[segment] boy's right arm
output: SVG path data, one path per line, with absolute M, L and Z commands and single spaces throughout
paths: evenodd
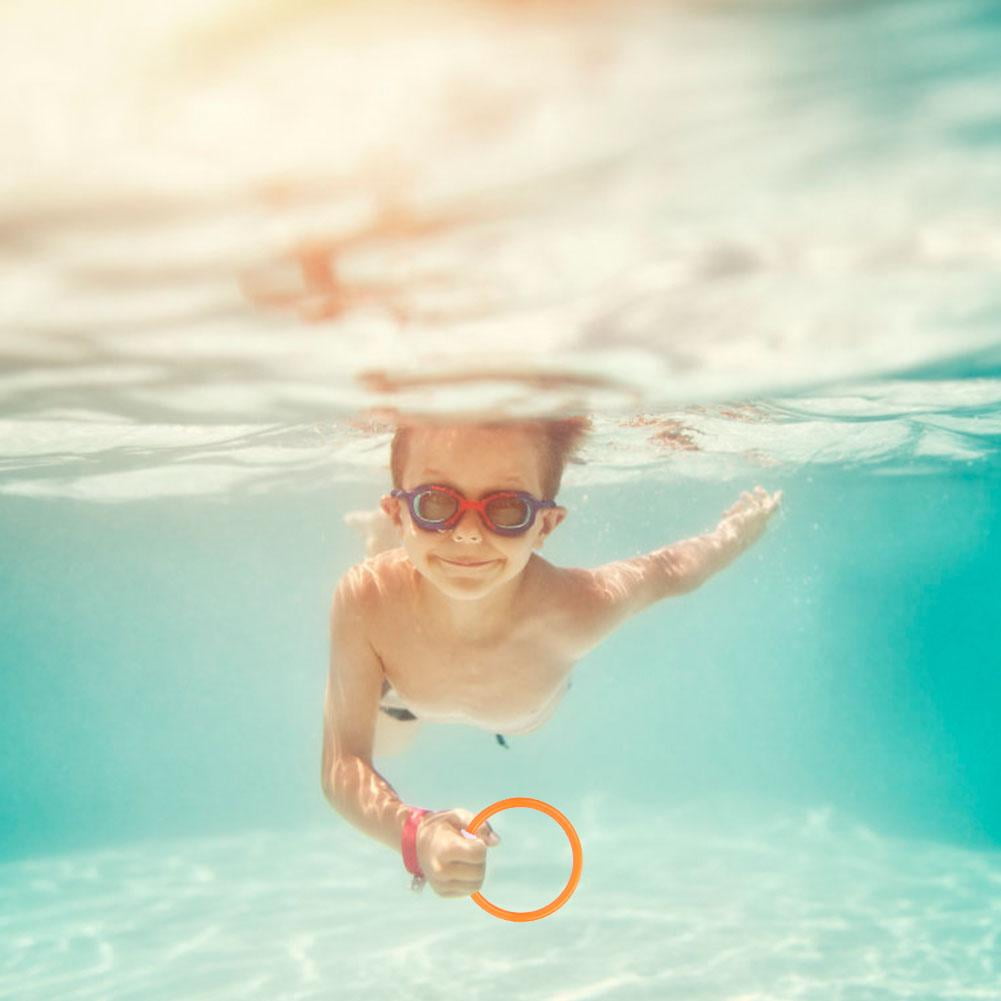
M 350 823 L 399 854 L 408 809 L 391 786 L 372 766 L 371 757 L 383 675 L 382 665 L 368 639 L 366 603 L 379 597 L 367 572 L 356 567 L 344 576 L 336 589 L 330 615 L 330 664 L 324 714 L 324 733 L 321 782 L 327 799 Z M 471 822 L 475 814 L 462 807 L 444 811 L 433 811 L 419 823 L 415 845 L 418 862 L 435 892 L 444 897 L 465 897 L 481 889 L 485 872 L 487 846 L 500 842 L 491 824 L 484 822 L 475 835 L 462 835 L 462 828 Z
M 324 727 L 321 782 L 324 793 L 331 805 L 354 826 L 399 853 L 407 808 L 391 785 L 374 769 L 371 762 L 376 716 L 382 688 L 383 672 L 381 663 L 368 638 L 365 598 L 372 582 L 356 567 L 343 576 L 334 594 L 330 615 L 330 660 L 324 710 Z

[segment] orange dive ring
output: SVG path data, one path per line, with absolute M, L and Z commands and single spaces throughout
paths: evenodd
M 556 820 L 566 833 L 572 850 L 572 869 L 570 877 L 562 892 L 550 903 L 539 909 L 530 911 L 511 911 L 496 906 L 478 892 L 472 894 L 472 898 L 481 908 L 497 917 L 510 921 L 523 922 L 541 919 L 551 914 L 563 906 L 573 893 L 579 882 L 582 869 L 582 849 L 580 840 L 573 826 L 564 814 L 546 802 L 533 798 L 513 797 L 498 801 L 478 813 L 465 829 L 474 834 L 482 823 L 495 814 L 507 809 L 519 807 L 539 810 Z

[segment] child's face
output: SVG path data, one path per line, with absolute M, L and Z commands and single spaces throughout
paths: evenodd
M 385 495 L 380 504 L 400 531 L 402 543 L 417 570 L 440 590 L 451 597 L 466 599 L 480 597 L 520 574 L 534 550 L 566 515 L 565 507 L 539 510 L 530 529 L 520 536 L 506 536 L 490 531 L 476 511 L 466 510 L 453 528 L 442 531 L 427 531 L 414 524 L 405 501 Z M 476 499 L 500 489 L 524 490 L 543 500 L 538 437 L 523 429 L 493 429 L 470 427 L 416 428 L 411 434 L 402 485 L 406 491 L 427 483 L 449 485 L 469 499 Z M 479 563 L 479 566 L 458 566 L 454 561 Z

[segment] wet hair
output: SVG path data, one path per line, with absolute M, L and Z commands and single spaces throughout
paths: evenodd
M 542 499 L 554 499 L 559 490 L 565 465 L 575 454 L 592 425 L 589 417 L 571 417 L 559 419 L 548 419 L 472 422 L 464 426 L 471 428 L 490 430 L 523 430 L 538 435 L 540 444 Z M 409 442 L 413 431 L 426 427 L 435 427 L 432 423 L 422 424 L 404 424 L 397 427 L 391 443 L 390 456 L 390 468 L 394 487 L 403 488 L 402 479 L 409 451 Z

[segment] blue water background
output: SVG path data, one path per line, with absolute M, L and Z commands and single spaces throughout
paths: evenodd
M 665 601 L 630 621 L 575 669 L 575 683 L 551 724 L 500 749 L 491 735 L 459 726 L 428 727 L 408 755 L 386 760 L 385 774 L 407 801 L 478 809 L 497 798 L 523 794 L 570 802 L 597 789 L 651 808 L 727 792 L 805 805 L 829 804 L 889 831 L 984 847 L 1001 845 L 1001 754 L 996 727 L 1001 691 L 997 616 L 1001 603 L 998 475 L 881 477 L 866 473 L 802 471 L 793 477 L 762 474 L 764 486 L 785 491 L 784 512 L 753 551 L 691 595 Z M 330 825 L 332 837 L 350 837 L 319 792 L 320 726 L 327 657 L 326 616 L 330 592 L 340 572 L 362 556 L 361 539 L 340 524 L 343 513 L 375 500 L 384 486 L 373 481 L 300 496 L 157 501 L 107 506 L 73 502 L 4 500 L 2 626 L 3 854 L 8 858 L 156 837 L 313 823 Z M 708 529 L 746 483 L 565 488 L 570 515 L 544 552 L 555 564 L 587 566 L 632 555 Z
M 352 828 L 324 803 L 318 782 L 328 594 L 336 575 L 361 553 L 339 516 L 378 494 L 376 482 L 299 495 L 105 505 L 9 500 L 3 502 L 3 843 L 0 898 L 6 944 L 0 986 L 16 998 L 326 998 L 443 996 L 442 981 L 460 980 L 478 998 L 986 997 L 997 978 L 1001 821 L 998 785 L 998 474 L 901 477 L 803 470 L 797 475 L 762 475 L 762 483 L 785 491 L 784 513 L 755 548 L 697 592 L 649 608 L 578 665 L 572 689 L 546 727 L 498 746 L 492 734 L 459 726 L 426 727 L 407 754 L 373 762 L 409 804 L 476 811 L 509 795 L 544 799 L 568 815 L 583 843 L 584 870 L 576 893 L 554 916 L 524 925 L 501 922 L 465 901 L 411 894 L 400 858 Z M 554 563 L 592 566 L 704 530 L 746 483 L 644 484 L 565 489 L 570 516 L 545 549 Z M 556 896 L 569 874 L 569 847 L 556 824 L 518 809 L 492 818 L 504 841 L 490 850 L 484 894 L 507 910 L 532 910 Z

